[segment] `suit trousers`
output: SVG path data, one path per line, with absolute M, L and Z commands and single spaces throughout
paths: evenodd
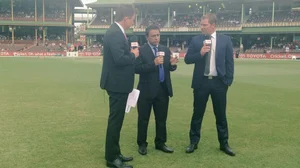
M 192 118 L 190 126 L 190 143 L 194 144 L 198 144 L 200 140 L 201 132 L 200 134 L 203 117 L 206 109 L 206 105 L 210 94 L 212 100 L 214 115 L 215 115 L 217 132 L 218 134 L 218 138 L 220 145 L 224 145 L 228 143 L 228 128 L 226 115 L 226 111 L 227 95 L 228 85 L 224 84 L 222 80 L 216 76 L 211 79 L 207 78 L 209 77 L 203 76 L 203 81 L 200 87 L 194 90 L 194 109 Z
M 169 103 L 169 97 L 167 93 L 168 92 L 165 83 L 161 83 L 159 86 L 158 92 L 156 97 L 152 98 L 148 95 L 144 95 L 140 97 L 137 105 L 138 111 L 138 126 L 137 143 L 139 146 L 144 145 L 148 146 L 147 139 L 147 135 L 148 125 L 150 117 L 152 107 L 153 107 L 155 118 L 156 130 L 155 145 L 158 146 L 165 144 L 167 140 L 167 134 L 166 123 L 168 111 Z
M 119 93 L 108 91 L 107 92 L 109 96 L 109 115 L 107 129 L 106 136 L 105 155 L 105 159 L 108 161 L 112 161 L 118 158 L 118 154 L 119 156 L 121 154 L 119 142 L 120 138 L 120 133 L 122 126 L 124 118 L 126 105 L 128 96 L 128 93 Z

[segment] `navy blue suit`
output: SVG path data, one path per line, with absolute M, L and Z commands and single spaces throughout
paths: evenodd
M 216 64 L 217 76 L 212 77 L 208 77 L 204 75 L 206 61 L 208 54 L 201 56 L 200 53 L 204 40 L 208 39 L 206 35 L 201 35 L 193 37 L 188 49 L 187 53 L 185 57 L 185 62 L 188 64 L 194 64 L 194 70 L 192 83 L 192 87 L 194 90 L 194 107 L 193 116 L 191 121 L 190 132 L 190 144 L 198 144 L 200 140 L 200 135 L 201 126 L 206 107 L 207 102 L 210 94 L 212 100 L 214 112 L 216 119 L 216 125 L 218 133 L 218 139 L 221 146 L 227 145 L 228 141 L 228 128 L 226 116 L 227 93 L 228 87 L 233 83 L 234 69 L 233 48 L 232 43 L 230 37 L 221 34 L 217 34 L 216 39 L 215 60 Z
M 230 37 L 221 34 L 217 34 L 216 49 L 216 67 L 218 75 L 218 76 L 225 84 L 230 86 L 232 84 L 233 80 L 234 68 L 233 53 L 233 49 Z M 204 73 L 205 67 L 205 60 L 207 56 L 207 53 L 203 58 L 200 54 L 201 49 L 203 46 L 203 41 L 208 38 L 204 35 L 194 36 L 189 46 L 187 53 L 185 57 L 185 62 L 188 64 L 195 64 L 192 86 L 194 89 L 199 87 L 202 81 L 202 77 Z
M 159 66 L 156 66 L 154 62 L 155 58 L 154 54 L 148 43 L 147 43 L 139 48 L 140 56 L 136 59 L 135 66 L 135 73 L 139 75 L 139 82 L 137 87 L 140 91 L 140 96 L 137 104 L 138 114 L 138 131 L 137 142 L 139 146 L 143 145 L 148 146 L 147 137 L 147 132 L 152 106 L 155 114 L 156 130 L 155 145 L 158 147 L 164 145 L 167 140 L 167 131 L 166 124 L 168 112 L 169 102 L 169 97 L 172 97 L 173 95 L 172 85 L 170 72 L 177 70 L 177 65 L 170 65 L 171 51 L 167 47 L 162 45 L 158 45 L 158 51 L 162 51 L 165 52 L 163 68 L 164 68 L 164 82 L 159 82 Z

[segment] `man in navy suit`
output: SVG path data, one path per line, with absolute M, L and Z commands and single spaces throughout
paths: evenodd
M 167 133 L 166 124 L 168 112 L 169 102 L 169 97 L 173 97 L 173 93 L 170 72 L 177 70 L 177 65 L 178 59 L 171 56 L 171 52 L 169 48 L 160 44 L 160 30 L 158 26 L 154 25 L 150 25 L 150 26 L 146 28 L 146 37 L 148 42 L 139 48 L 140 56 L 136 60 L 135 73 L 139 74 L 139 79 L 138 88 L 140 91 L 140 96 L 137 104 L 138 112 L 138 129 L 137 142 L 139 146 L 138 152 L 142 155 L 146 155 L 148 143 L 147 142 L 147 133 L 149 121 L 150 116 L 152 107 L 154 111 L 156 128 L 155 144 L 155 148 L 162 151 L 166 153 L 173 153 L 173 149 L 170 148 L 165 144 L 167 140 Z
M 202 35 L 194 36 L 190 44 L 185 59 L 185 63 L 190 64 L 195 64 L 192 83 L 192 87 L 194 90 L 194 109 L 190 127 L 190 143 L 186 150 L 187 153 L 192 153 L 196 149 L 200 140 L 200 135 L 201 126 L 206 107 L 207 102 L 210 94 L 213 104 L 213 110 L 215 115 L 218 138 L 220 145 L 220 150 L 231 156 L 235 156 L 235 154 L 229 146 L 228 143 L 228 126 L 226 116 L 227 93 L 228 87 L 232 84 L 234 75 L 234 70 L 233 47 L 230 37 L 216 33 L 216 25 L 217 19 L 215 14 L 207 14 L 201 18 L 201 27 Z

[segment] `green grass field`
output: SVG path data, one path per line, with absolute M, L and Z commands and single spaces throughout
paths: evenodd
M 150 122 L 148 136 L 148 156 L 140 156 L 137 151 L 136 139 L 137 123 L 137 113 L 136 108 L 126 115 L 121 135 L 121 148 L 124 155 L 134 157 L 134 161 L 129 163 L 136 168 L 241 168 L 298 168 L 300 164 L 300 61 L 273 61 L 237 60 L 235 64 L 235 80 L 228 93 L 228 107 L 227 111 L 229 126 L 229 143 L 238 156 L 234 157 L 228 156 L 219 151 L 214 117 L 210 102 L 203 121 L 202 138 L 198 149 L 192 154 L 186 154 L 185 149 L 189 142 L 188 134 L 193 102 L 191 83 L 193 65 L 186 65 L 181 61 L 177 71 L 172 74 L 174 97 L 171 99 L 167 125 L 168 129 L 168 140 L 167 145 L 175 149 L 174 154 L 166 154 L 154 149 L 154 141 L 155 129 L 153 113 Z M 74 59 L 48 58 L 43 59 L 35 58 L 0 58 L 0 168 L 105 168 L 104 151 L 105 136 L 108 113 L 108 98 L 99 87 L 99 81 L 101 69 L 101 63 L 99 58 L 78 58 Z

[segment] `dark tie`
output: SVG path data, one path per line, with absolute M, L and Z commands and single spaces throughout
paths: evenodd
M 205 68 L 204 75 L 207 76 L 209 75 L 210 71 L 210 63 L 211 57 L 212 43 L 211 44 L 211 48 L 209 52 L 207 54 Z M 212 41 L 211 38 L 213 37 L 209 36 L 211 37 L 208 39 Z
M 164 82 L 164 71 L 163 64 L 162 64 L 160 65 L 159 66 L 159 80 L 160 82 Z M 157 57 L 158 48 L 157 47 L 153 47 L 155 57 Z

